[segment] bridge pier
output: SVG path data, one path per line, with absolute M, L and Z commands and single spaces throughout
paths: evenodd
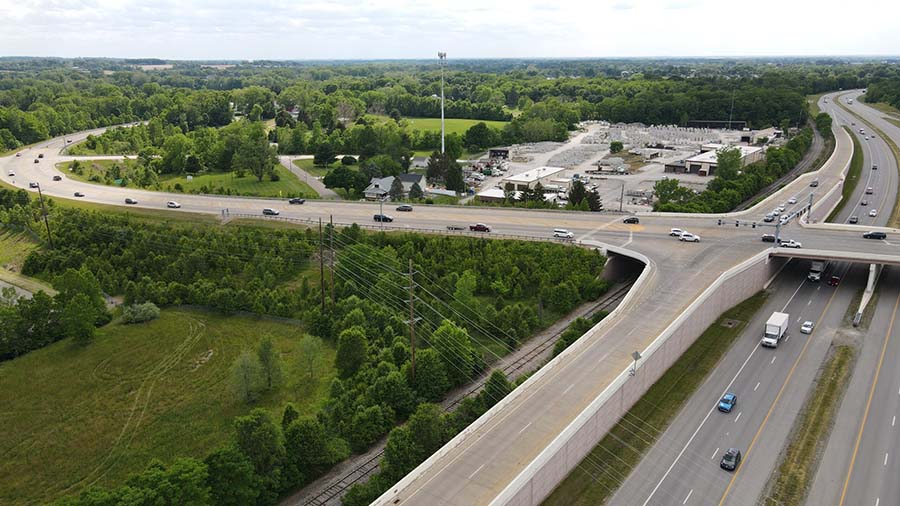
M 879 264 L 870 264 L 869 275 L 866 287 L 862 296 L 858 310 L 855 315 L 853 321 L 853 326 L 855 327 L 859 325 L 861 321 L 862 315 L 867 305 L 871 299 L 879 277 L 883 269 L 883 265 Z

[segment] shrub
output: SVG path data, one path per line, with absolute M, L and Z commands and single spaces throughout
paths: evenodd
M 151 302 L 145 302 L 147 303 L 136 304 L 126 307 L 123 316 L 123 323 L 129 324 L 146 322 L 158 318 L 160 314 L 159 308 Z
M 353 165 L 357 163 L 357 159 L 352 156 L 347 155 L 341 158 L 341 164 L 344 165 Z

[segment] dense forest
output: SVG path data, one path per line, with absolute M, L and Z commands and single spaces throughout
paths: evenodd
M 328 400 L 316 417 L 293 420 L 289 406 L 280 425 L 264 410 L 235 419 L 235 444 L 216 451 L 205 460 L 181 459 L 167 466 L 156 463 L 122 488 L 108 491 L 93 489 L 64 504 L 131 504 L 124 498 L 135 492 L 192 494 L 179 486 L 200 486 L 206 499 L 196 504 L 245 504 L 248 496 L 257 504 L 272 504 L 283 493 L 312 480 L 351 452 L 362 452 L 400 422 L 430 409 L 450 390 L 481 375 L 486 366 L 577 305 L 600 296 L 608 286 L 599 278 L 605 261 L 596 251 L 546 243 L 392 234 L 369 234 L 354 226 L 338 230 L 326 229 L 324 247 L 334 246 L 334 270 L 327 273 L 325 286 L 318 284 L 319 231 L 157 223 L 122 216 L 56 207 L 50 200 L 50 225 L 54 239 L 27 256 L 22 273 L 53 282 L 61 291 L 56 297 L 36 296 L 34 302 L 0 303 L 0 346 L 6 359 L 75 335 L 64 326 L 36 341 L 34 329 L 52 326 L 57 319 L 86 322 L 90 328 L 107 323 L 110 316 L 103 307 L 103 295 L 123 295 L 126 306 L 149 303 L 162 307 L 184 304 L 207 307 L 225 313 L 240 311 L 301 319 L 308 334 L 335 345 L 338 378 L 332 383 Z M 0 191 L 0 225 L 46 238 L 38 205 L 25 191 Z M 408 333 L 409 261 L 415 266 L 417 352 L 414 370 Z M 459 429 L 492 404 L 482 396 L 457 415 L 438 416 Z M 492 379 L 496 392 L 512 389 L 502 374 Z M 167 473 L 199 480 L 173 486 Z M 214 485 L 228 482 L 247 484 L 220 489 Z M 77 296 L 85 299 L 79 304 L 68 303 Z M 79 311 L 69 317 L 68 306 Z M 90 335 L 80 341 L 89 347 Z
M 869 83 L 865 100 L 873 103 L 882 102 L 887 103 L 896 108 L 900 108 L 900 77 L 895 77 L 891 79 L 880 79 Z

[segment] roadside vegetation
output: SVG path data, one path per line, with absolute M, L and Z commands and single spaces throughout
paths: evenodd
M 819 456 L 823 447 L 827 444 L 836 413 L 839 407 L 851 375 L 856 353 L 854 347 L 847 345 L 833 345 L 829 352 L 829 356 L 820 370 L 812 391 L 800 412 L 790 437 L 789 443 L 777 468 L 773 472 L 763 499 L 766 506 L 789 506 L 805 504 L 806 496 L 818 469 Z
M 842 198 L 833 211 L 831 212 L 826 221 L 832 222 L 839 213 L 843 210 L 846 205 L 854 206 L 856 202 L 849 202 L 861 178 L 864 157 L 861 144 L 855 133 L 848 127 L 844 125 L 844 129 L 850 136 L 853 143 L 853 152 L 848 172 L 842 188 Z
M 601 505 L 610 498 L 639 462 L 654 440 L 660 437 L 694 392 L 703 382 L 767 298 L 764 292 L 760 292 L 727 311 L 701 335 L 623 417 L 544 502 L 544 506 Z M 735 320 L 737 324 L 731 327 L 724 326 L 725 320 Z M 633 427 L 642 427 L 636 432 Z

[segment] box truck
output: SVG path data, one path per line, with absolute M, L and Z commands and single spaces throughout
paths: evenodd
M 774 312 L 766 323 L 764 334 L 761 344 L 766 347 L 776 348 L 778 344 L 785 334 L 787 329 L 789 318 L 789 314 L 778 312 Z
M 813 260 L 808 274 L 808 280 L 814 282 L 819 282 L 828 264 L 826 261 L 820 260 Z

